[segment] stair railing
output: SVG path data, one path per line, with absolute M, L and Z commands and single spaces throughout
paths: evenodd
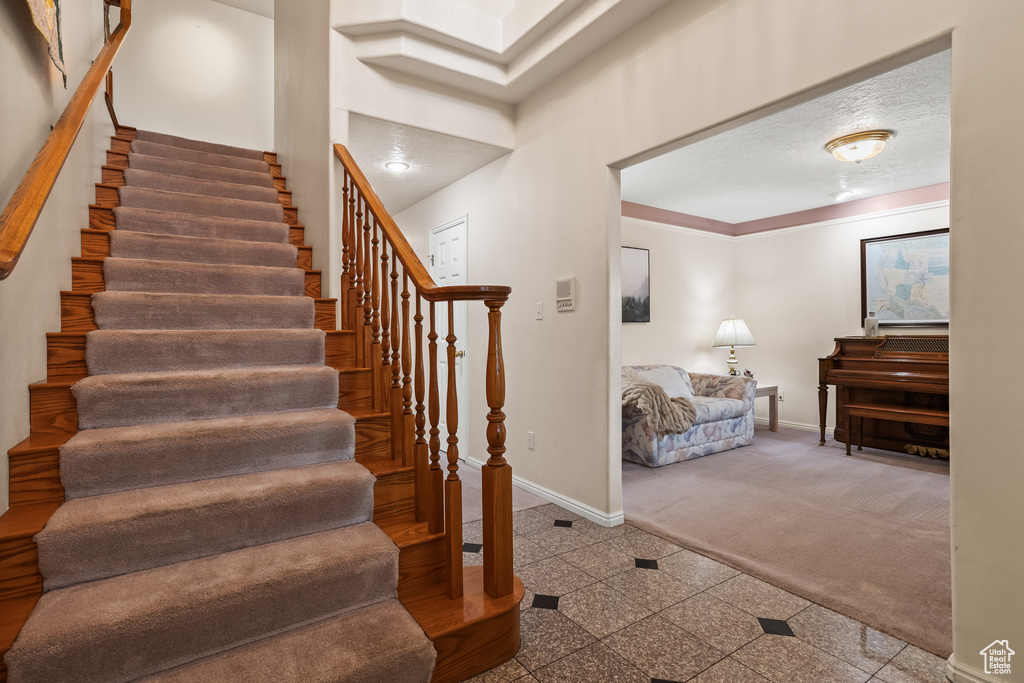
M 462 538 L 462 483 L 458 474 L 459 439 L 454 312 L 457 301 L 481 301 L 489 311 L 486 374 L 488 460 L 482 469 L 484 589 L 493 598 L 509 595 L 513 589 L 512 556 L 512 471 L 505 458 L 505 430 L 504 423 L 505 377 L 500 328 L 502 308 L 512 289 L 505 286 L 438 286 L 406 240 L 346 148 L 338 143 L 333 148 L 343 167 L 341 327 L 357 331 L 357 361 L 372 368 L 377 410 L 390 414 L 392 429 L 392 458 L 415 471 L 416 521 L 425 522 L 431 533 L 444 533 L 448 596 L 455 598 L 463 595 Z M 447 477 L 442 474 L 441 453 L 438 339 L 443 332 L 447 365 L 447 395 L 445 400 Z M 428 331 L 424 342 L 424 320 Z
M 113 32 L 107 31 L 104 45 L 80 84 L 24 177 L 0 216 L 0 280 L 7 278 L 13 271 L 86 118 L 93 100 L 109 71 L 111 65 L 131 25 L 131 0 L 104 0 L 104 11 L 106 24 L 110 4 L 120 7 L 120 22 Z M 108 99 L 108 108 L 113 118 L 113 106 Z M 107 86 L 112 89 L 112 82 Z

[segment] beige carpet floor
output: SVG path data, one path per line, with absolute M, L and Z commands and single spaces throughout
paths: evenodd
M 849 458 L 835 441 L 821 448 L 815 433 L 783 428 L 776 434 L 758 426 L 753 445 L 655 469 L 623 462 L 623 499 L 628 522 L 945 658 L 952 652 L 950 565 L 949 479 L 947 463 L 868 449 Z

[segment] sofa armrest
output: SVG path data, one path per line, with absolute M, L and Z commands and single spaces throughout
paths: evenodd
M 743 401 L 747 410 L 752 410 L 756 388 L 756 380 L 747 377 L 739 376 L 697 373 L 690 373 L 690 378 L 696 395 L 712 398 L 729 398 Z

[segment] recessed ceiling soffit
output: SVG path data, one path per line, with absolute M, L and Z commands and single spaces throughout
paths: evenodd
M 670 0 L 518 0 L 513 8 L 501 17 L 457 0 L 332 0 L 331 26 L 354 41 L 356 59 L 367 64 L 385 67 L 509 103 L 517 103 L 535 89 L 665 5 Z

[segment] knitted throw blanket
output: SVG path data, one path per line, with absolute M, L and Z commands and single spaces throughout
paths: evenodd
M 691 428 L 696 416 L 696 411 L 691 401 L 683 397 L 670 399 L 661 386 L 637 377 L 622 377 L 622 406 L 635 406 L 645 415 L 650 427 L 657 433 L 682 433 Z

